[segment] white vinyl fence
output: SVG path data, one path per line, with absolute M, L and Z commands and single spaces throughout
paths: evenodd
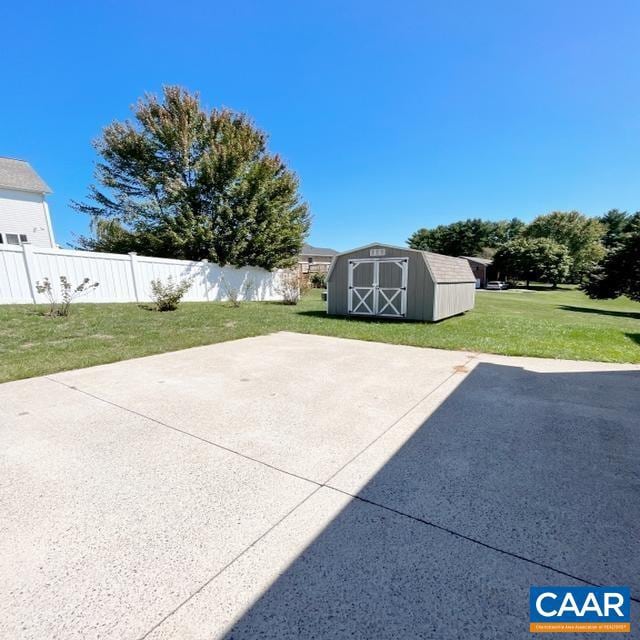
M 28 243 L 21 246 L 0 245 L 0 304 L 46 302 L 44 296 L 37 293 L 35 283 L 48 277 L 55 290 L 58 290 L 60 276 L 66 276 L 74 287 L 86 277 L 98 282 L 99 286 L 77 300 L 83 302 L 150 302 L 150 281 L 158 277 L 164 281 L 171 275 L 175 281 L 193 277 L 193 284 L 183 299 L 189 301 L 218 301 L 227 299 L 227 290 L 225 286 L 237 289 L 244 293 L 243 285 L 250 285 L 246 298 L 254 300 L 281 300 L 282 296 L 277 291 L 282 271 L 271 272 L 257 267 L 224 267 L 205 261 L 190 261 L 138 256 L 134 253 L 126 255 L 69 250 L 37 248 Z

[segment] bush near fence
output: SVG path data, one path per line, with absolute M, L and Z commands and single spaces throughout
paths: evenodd
M 283 271 L 270 271 L 257 267 L 225 267 L 206 261 L 190 261 L 140 256 L 133 253 L 127 255 L 34 247 L 31 243 L 20 246 L 6 245 L 0 247 L 0 304 L 45 303 L 47 299 L 36 290 L 36 282 L 46 278 L 57 282 L 60 276 L 65 276 L 73 282 L 79 282 L 87 277 L 100 283 L 99 287 L 91 291 L 82 301 L 99 303 L 120 302 L 151 302 L 151 281 L 158 278 L 164 280 L 170 275 L 175 280 L 190 278 L 194 281 L 185 296 L 184 301 L 222 301 L 227 299 L 224 283 L 247 293 L 248 299 L 261 301 L 282 300 L 279 290 Z M 247 288 L 242 285 L 250 280 L 252 286 Z

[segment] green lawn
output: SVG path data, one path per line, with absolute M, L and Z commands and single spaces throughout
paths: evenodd
M 70 318 L 50 318 L 42 315 L 42 309 L 24 305 L 0 306 L 0 382 L 217 342 L 283 330 L 418 346 L 478 351 L 514 355 L 640 363 L 640 304 L 624 299 L 594 302 L 575 289 L 566 288 L 554 291 L 547 289 L 531 291 L 477 292 L 475 309 L 463 316 L 432 324 L 335 318 L 326 317 L 318 290 L 311 292 L 298 306 L 292 307 L 276 303 L 247 303 L 236 309 L 222 303 L 185 303 L 175 312 L 158 313 L 134 304 L 74 304 Z

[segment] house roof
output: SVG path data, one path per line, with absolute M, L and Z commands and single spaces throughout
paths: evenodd
M 466 259 L 403 247 L 376 242 L 336 254 L 338 255 L 344 255 L 365 249 L 376 247 L 382 247 L 421 254 L 424 259 L 428 269 L 436 283 L 475 283 L 476 279 L 467 260 Z M 329 271 L 328 277 L 330 277 L 336 262 L 334 259 Z
M 487 266 L 491 265 L 493 261 L 490 259 L 483 258 L 479 257 L 465 256 L 460 256 L 461 258 L 481 264 Z
M 11 189 L 45 194 L 52 193 L 51 189 L 40 177 L 27 161 L 4 157 L 0 157 L 0 188 Z
M 302 248 L 301 255 L 306 256 L 333 256 L 338 254 L 338 252 L 332 249 L 328 248 L 322 248 L 314 247 L 310 245 L 305 243 Z

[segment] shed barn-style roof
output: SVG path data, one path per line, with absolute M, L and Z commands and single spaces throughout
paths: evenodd
M 0 188 L 20 190 L 34 193 L 47 194 L 52 193 L 50 188 L 40 177 L 27 161 L 4 157 L 0 157 Z
M 344 255 L 372 247 L 385 247 L 405 251 L 414 252 L 422 255 L 429 270 L 433 278 L 436 283 L 475 283 L 476 279 L 467 260 L 463 258 L 459 258 L 445 255 L 382 243 L 370 243 L 370 244 L 337 254 L 338 255 Z M 331 266 L 327 276 L 330 277 L 335 265 L 335 260 Z
M 450 256 L 423 251 L 422 253 L 430 269 L 436 283 L 456 283 L 471 282 L 475 283 L 476 280 L 467 260 Z

